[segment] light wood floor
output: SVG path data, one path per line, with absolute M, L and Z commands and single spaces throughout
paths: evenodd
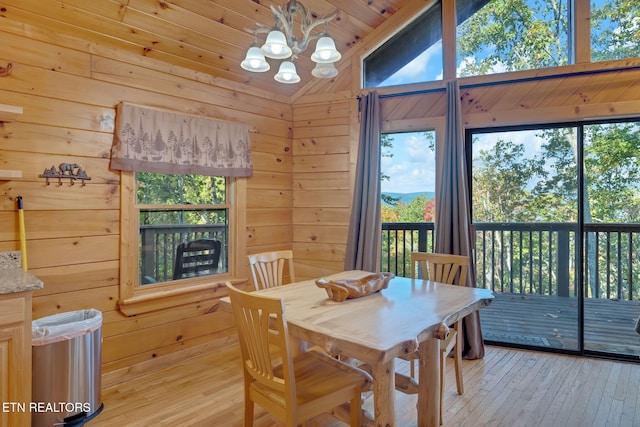
M 522 426 L 597 427 L 640 426 L 640 365 L 494 347 L 487 347 L 485 359 L 464 362 L 464 395 L 460 396 L 456 393 L 452 362 L 448 364 L 445 398 L 444 426 Z M 241 368 L 238 359 L 239 350 L 235 347 L 228 347 L 221 350 L 184 361 L 174 366 L 107 387 L 102 392 L 105 410 L 86 425 L 91 427 L 168 426 L 223 426 L 238 427 L 242 425 L 243 402 Z M 415 427 L 415 397 L 398 394 L 396 406 L 398 427 Z M 281 426 L 259 407 L 255 407 L 255 427 Z M 312 421 L 311 426 L 345 426 L 332 418 L 325 417 Z M 372 402 L 365 402 L 371 412 Z

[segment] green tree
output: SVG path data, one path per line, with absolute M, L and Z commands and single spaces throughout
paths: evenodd
M 600 7 L 592 9 L 591 20 L 592 36 L 591 40 L 592 48 L 592 61 L 598 61 L 628 58 L 640 56 L 640 4 L 635 0 L 606 0 Z
M 498 71 L 513 71 L 564 65 L 568 63 L 568 41 L 567 2 L 558 0 L 493 0 L 477 11 L 466 21 L 459 26 L 457 33 L 457 45 L 458 57 L 468 59 L 461 65 L 460 76 L 482 75 Z M 479 57 L 480 52 L 485 56 Z
M 477 11 L 457 28 L 457 55 L 461 63 L 459 76 L 481 75 L 497 72 L 512 71 L 568 65 L 570 57 L 569 35 L 570 31 L 568 6 L 570 2 L 566 0 L 492 0 Z M 590 23 L 591 27 L 592 61 L 598 61 L 636 57 L 640 55 L 640 6 L 637 0 L 608 0 L 592 7 Z
M 226 181 L 224 177 L 215 177 L 199 175 L 182 175 L 147 173 L 140 172 L 136 174 L 137 186 L 137 203 L 144 205 L 195 205 L 212 205 L 225 203 Z M 141 224 L 152 225 L 175 224 L 202 224 L 224 222 L 224 218 L 220 217 L 223 211 L 200 209 L 188 210 L 180 209 L 170 209 L 142 211 L 140 220 Z
M 393 145 L 394 139 L 388 134 L 382 134 L 380 139 L 381 149 L 381 157 L 393 158 Z M 382 193 L 381 197 L 383 204 L 394 206 L 397 204 L 400 199 L 399 198 L 395 198 L 387 194 Z M 381 170 L 381 181 L 389 181 L 390 177 Z
M 536 156 L 540 165 L 545 164 L 539 171 L 539 178 L 532 191 L 532 200 L 530 206 L 535 215 L 529 220 L 547 222 L 577 222 L 578 187 L 577 148 L 577 140 L 575 128 L 561 128 L 541 131 L 537 133 L 537 137 L 543 140 L 540 153 Z
M 474 221 L 481 222 L 507 222 L 530 221 L 531 210 L 530 206 L 532 197 L 531 192 L 528 188 L 529 183 L 542 174 L 542 161 L 524 158 L 524 145 L 505 140 L 500 138 L 489 150 L 481 150 L 477 158 L 473 158 L 472 186 Z
M 397 207 L 398 215 L 398 222 L 423 222 L 426 200 L 426 196 L 418 196 L 406 204 L 400 202 Z
M 640 130 L 637 123 L 623 123 L 608 125 L 590 125 L 585 130 L 585 165 L 593 222 L 605 222 L 636 223 L 640 222 Z

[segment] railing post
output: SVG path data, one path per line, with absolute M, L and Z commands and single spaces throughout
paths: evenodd
M 569 232 L 568 230 L 559 230 L 557 237 L 557 290 L 558 296 L 565 297 L 569 297 L 569 275 L 570 255 Z
M 155 271 L 154 273 L 156 249 L 154 245 L 155 239 L 155 230 L 145 228 L 141 228 L 140 232 L 142 233 L 141 239 L 143 251 L 143 260 L 142 265 L 143 269 L 141 278 L 146 276 L 153 277 L 157 280 L 161 280 L 161 278 L 155 278 Z
M 420 228 L 418 231 L 418 252 L 427 252 L 427 229 L 425 228 Z

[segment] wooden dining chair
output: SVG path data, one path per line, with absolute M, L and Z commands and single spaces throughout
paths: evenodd
M 176 254 L 173 275 L 174 280 L 208 274 L 213 274 L 217 272 L 221 253 L 221 241 L 210 239 L 198 239 L 192 241 L 180 243 L 176 249 Z
M 226 281 L 240 344 L 244 382 L 244 427 L 253 426 L 254 402 L 261 406 L 279 420 L 292 427 L 343 405 L 349 403 L 349 418 L 347 422 L 352 426 L 360 426 L 362 421 L 362 392 L 371 388 L 372 379 L 369 374 L 320 352 L 312 351 L 302 352 L 293 358 L 283 300 L 237 289 L 230 283 Z
M 468 256 L 434 253 L 412 252 L 411 257 L 411 278 L 416 278 L 416 272 L 420 278 L 443 283 L 464 286 L 466 281 L 467 271 L 469 267 L 470 260 Z M 454 359 L 457 391 L 461 396 L 464 391 L 462 373 L 462 356 L 463 344 L 462 319 L 456 321 L 453 328 L 447 338 L 440 340 L 440 403 L 439 413 L 440 424 L 442 424 L 442 415 L 444 384 L 444 374 L 446 367 L 446 360 L 450 352 L 454 350 Z M 415 379 L 415 361 L 418 356 L 416 352 L 402 358 L 410 361 L 410 376 Z
M 283 275 L 284 265 L 287 263 L 290 282 L 295 282 L 295 276 L 293 264 L 293 252 L 290 250 L 280 250 L 282 251 L 266 252 L 248 255 L 248 258 L 251 270 L 254 285 L 257 290 L 283 285 Z

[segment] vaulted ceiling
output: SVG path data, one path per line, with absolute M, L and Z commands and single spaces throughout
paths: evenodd
M 302 81 L 295 85 L 287 85 L 274 81 L 273 76 L 277 70 L 278 62 L 271 60 L 271 70 L 265 73 L 252 73 L 241 69 L 240 64 L 253 40 L 253 35 L 245 30 L 256 28 L 256 22 L 271 27 L 275 21 L 270 6 L 282 6 L 288 0 L 40 0 L 2 0 L 0 15 L 8 16 L 46 28 L 58 37 L 73 37 L 97 46 L 113 46 L 114 52 L 124 50 L 210 75 L 242 87 L 288 97 L 305 92 L 305 88 L 317 79 L 310 75 L 314 64 L 309 58 L 315 43 L 299 56 L 296 64 Z M 335 66 L 342 71 L 349 68 L 351 57 L 365 37 L 383 24 L 405 7 L 416 9 L 416 3 L 422 7 L 427 4 L 427 0 L 300 0 L 318 16 L 338 12 L 338 17 L 329 24 L 329 31 L 343 57 Z

